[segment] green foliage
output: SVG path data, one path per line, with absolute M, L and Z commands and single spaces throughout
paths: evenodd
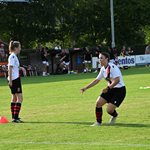
M 0 37 L 4 40 L 9 41 L 11 38 L 20 40 L 25 48 L 36 46 L 35 45 L 36 42 L 51 43 L 55 43 L 55 41 L 59 41 L 64 46 L 78 46 L 93 45 L 101 43 L 104 43 L 108 45 L 111 43 L 110 13 L 110 7 L 109 0 L 57 0 L 53 1 L 49 0 L 33 0 L 30 4 L 16 3 L 6 3 L 0 4 Z M 114 0 L 115 23 L 115 27 L 116 39 L 117 46 L 126 45 L 130 45 L 145 44 L 145 31 L 147 36 L 147 30 L 142 31 L 145 26 L 150 26 L 149 18 L 150 14 L 149 7 L 150 9 L 150 3 L 146 0 L 134 0 L 126 1 Z

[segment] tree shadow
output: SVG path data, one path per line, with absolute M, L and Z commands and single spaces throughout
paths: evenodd
M 22 77 L 22 83 L 25 84 L 34 84 L 56 82 L 67 81 L 82 80 L 87 79 L 91 79 L 91 80 L 96 78 L 98 74 L 97 72 L 97 74 L 93 73 L 89 73 L 83 74 L 85 73 L 78 73 L 80 74 L 75 74 L 67 75 L 69 74 L 61 75 L 51 75 L 47 77 L 38 76 L 26 77 Z M 137 74 L 150 74 L 150 68 L 145 69 L 145 67 L 140 67 L 142 68 L 130 68 L 127 70 L 121 70 L 123 74 L 123 76 L 127 76 Z M 0 78 L 0 86 L 7 86 L 7 79 L 5 78 Z
M 85 74 L 81 73 L 80 74 L 76 74 L 68 75 L 69 74 L 61 75 L 52 75 L 45 77 L 40 76 L 26 77 L 21 77 L 21 80 L 23 85 L 28 84 L 33 84 L 46 83 L 50 83 L 51 81 L 51 83 L 55 82 L 70 81 L 78 80 L 87 79 L 91 79 L 89 78 L 93 79 L 96 78 L 97 74 L 89 73 Z M 8 84 L 7 79 L 5 78 L 0 78 L 0 85 L 3 86 L 7 86 Z

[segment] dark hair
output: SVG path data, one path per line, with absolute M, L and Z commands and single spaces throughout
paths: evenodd
M 9 46 L 9 52 L 12 52 L 16 49 L 14 48 L 18 48 L 20 46 L 20 42 L 18 41 L 10 41 Z
M 101 52 L 100 54 L 104 56 L 106 57 L 104 58 L 108 58 L 108 63 L 110 59 L 110 57 L 109 53 L 105 52 Z

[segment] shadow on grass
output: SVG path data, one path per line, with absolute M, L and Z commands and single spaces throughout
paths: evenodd
M 142 128 L 142 127 L 145 128 L 150 128 L 150 124 L 146 124 L 132 123 L 117 123 L 113 125 L 105 124 L 102 125 L 104 126 L 108 126 L 121 127 L 129 127 Z
M 23 122 L 25 123 L 38 124 L 65 124 L 78 125 L 90 125 L 94 122 L 50 122 L 44 121 L 46 122 L 42 121 L 38 121 L 40 122 L 36 121 L 35 122 L 33 121 L 29 122 Z
M 105 123 L 101 125 L 104 126 L 113 127 L 111 126 L 116 127 L 130 127 L 143 128 L 141 127 L 146 128 L 150 128 L 150 124 L 146 124 L 132 123 L 117 123 L 113 125 L 110 125 Z M 44 121 L 46 122 L 42 121 L 43 122 L 39 121 L 40 122 L 36 121 L 31 121 L 33 122 L 26 122 L 24 123 L 39 124 L 63 124 L 78 125 L 88 125 L 88 126 L 93 124 L 93 122 L 50 122 Z

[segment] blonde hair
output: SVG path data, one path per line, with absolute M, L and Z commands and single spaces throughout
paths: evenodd
M 12 52 L 14 52 L 15 48 L 19 48 L 20 44 L 20 42 L 18 41 L 10 41 L 9 46 L 9 50 L 10 54 Z

